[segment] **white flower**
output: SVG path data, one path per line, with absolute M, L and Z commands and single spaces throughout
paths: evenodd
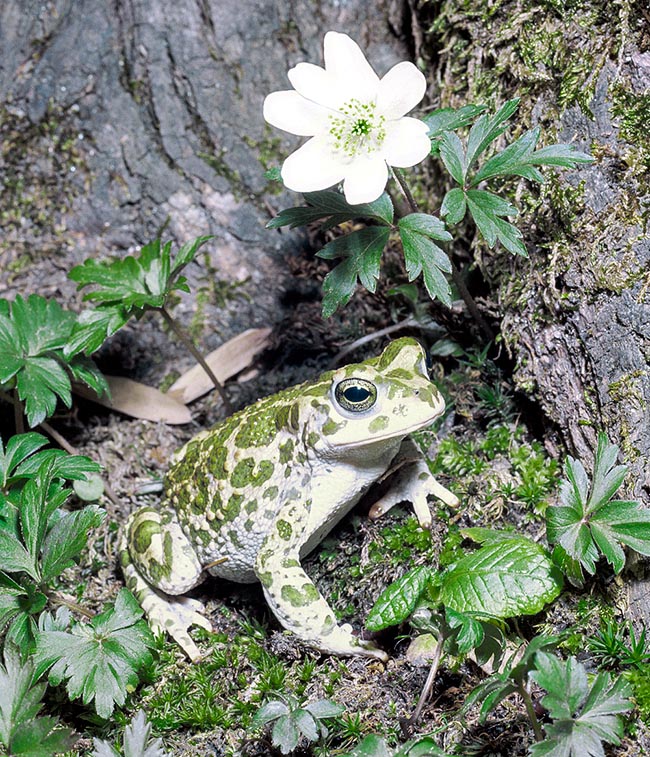
M 325 189 L 342 181 L 346 200 L 351 204 L 371 202 L 382 194 L 388 178 L 388 166 L 409 167 L 423 160 L 430 152 L 428 128 L 423 122 L 404 115 L 422 100 L 426 87 L 425 77 L 411 62 L 398 63 L 380 80 L 355 42 L 347 35 L 330 31 L 324 37 L 324 68 L 308 63 L 299 63 L 287 73 L 294 90 L 273 92 L 264 101 L 264 117 L 271 125 L 297 135 L 312 137 L 285 160 L 281 172 L 284 184 L 294 191 L 307 192 Z

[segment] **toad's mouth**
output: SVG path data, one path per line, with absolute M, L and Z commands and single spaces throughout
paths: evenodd
M 441 414 L 439 409 L 427 419 L 421 420 L 406 427 L 401 427 L 399 430 L 387 431 L 383 433 L 379 433 L 356 440 L 341 442 L 334 440 L 332 446 L 338 449 L 353 449 L 363 447 L 370 447 L 392 439 L 403 438 L 414 432 L 425 428 L 433 423 Z

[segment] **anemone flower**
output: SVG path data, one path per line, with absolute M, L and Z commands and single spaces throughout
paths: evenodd
M 288 78 L 295 89 L 270 93 L 264 101 L 264 119 L 272 125 L 295 135 L 312 137 L 285 160 L 281 172 L 284 184 L 294 191 L 307 192 L 325 189 L 341 182 L 348 204 L 370 203 L 382 194 L 389 176 L 389 167 L 410 167 L 422 161 L 430 152 L 428 128 L 422 121 L 405 115 L 422 100 L 426 87 L 425 77 L 411 62 L 400 62 L 380 79 L 367 61 L 360 48 L 348 35 L 330 31 L 324 37 L 324 68 L 304 61 L 288 71 Z

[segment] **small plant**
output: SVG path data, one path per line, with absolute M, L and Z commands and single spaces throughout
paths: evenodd
M 594 658 L 598 660 L 603 667 L 609 668 L 630 667 L 640 669 L 650 660 L 650 650 L 646 636 L 645 626 L 637 638 L 631 622 L 622 624 L 614 620 L 607 620 L 598 632 L 592 636 L 588 637 L 587 645 Z M 627 635 L 630 641 L 625 641 Z
M 531 757 L 601 757 L 604 753 L 602 743 L 619 744 L 623 733 L 623 722 L 621 716 L 632 709 L 633 705 L 629 698 L 632 687 L 622 677 L 612 682 L 608 673 L 599 673 L 590 684 L 585 666 L 572 657 L 563 662 L 553 655 L 540 651 L 535 658 L 535 668 L 529 676 L 547 692 L 541 701 L 553 722 L 545 727 L 545 738 L 531 747 L 530 752 Z
M 58 302 L 31 293 L 26 299 L 18 295 L 12 303 L 0 298 L 0 400 L 3 392 L 10 393 L 17 408 L 16 418 L 19 426 L 23 409 L 30 427 L 37 426 L 54 413 L 58 398 L 67 407 L 71 407 L 71 379 L 84 383 L 101 396 L 108 388 L 105 379 L 91 360 L 81 354 L 72 344 L 72 334 L 78 324 L 78 316 L 70 311 L 64 310 Z
M 293 698 L 288 698 L 287 702 L 279 700 L 273 700 L 268 702 L 260 708 L 253 718 L 251 727 L 257 729 L 270 723 L 274 723 L 271 733 L 272 744 L 279 749 L 282 754 L 289 754 L 294 751 L 303 737 L 309 742 L 315 742 L 327 736 L 328 730 L 323 721 L 337 716 L 344 712 L 344 707 L 326 699 L 322 699 L 308 704 L 301 708 Z
M 592 575 L 596 572 L 596 561 L 603 555 L 618 575 L 625 565 L 625 554 L 621 545 L 630 547 L 643 555 L 650 555 L 650 511 L 634 501 L 612 499 L 623 482 L 628 467 L 624 465 L 615 465 L 619 450 L 617 446 L 609 443 L 606 434 L 599 434 L 592 481 L 588 476 L 582 463 L 569 456 L 565 465 L 566 479 L 561 483 L 560 496 L 561 504 L 549 507 L 546 512 L 547 539 L 551 545 L 555 545 L 554 558 L 574 585 L 581 586 L 584 582 L 583 570 Z
M 59 450 L 42 449 L 48 441 L 38 433 L 31 432 L 12 437 L 4 450 L 0 441 L 0 552 L 2 556 L 0 576 L 0 630 L 7 628 L 7 636 L 24 651 L 33 643 L 37 627 L 36 617 L 46 606 L 48 587 L 53 585 L 64 570 L 73 565 L 85 546 L 89 531 L 103 521 L 105 514 L 98 506 L 90 505 L 75 511 L 65 511 L 63 507 L 71 493 L 64 481 L 84 479 L 86 473 L 99 471 L 99 466 L 87 458 L 69 455 Z
M 408 281 L 413 281 L 422 275 L 428 295 L 450 307 L 453 295 L 447 278 L 450 274 L 470 311 L 491 339 L 491 331 L 481 316 L 449 254 L 440 245 L 454 240 L 449 229 L 460 224 L 468 213 L 490 249 L 498 242 L 512 254 L 528 256 L 520 231 L 506 219 L 518 215 L 516 207 L 493 191 L 493 183 L 516 177 L 540 184 L 545 180 L 538 167 L 547 166 L 570 168 L 593 161 L 591 157 L 564 143 L 538 148 L 540 128 L 529 130 L 507 147 L 486 157 L 518 108 L 519 99 L 509 100 L 491 116 L 483 106 L 469 105 L 459 110 L 439 109 L 420 120 L 404 115 L 421 101 L 426 89 L 425 78 L 412 63 L 402 62 L 380 79 L 373 72 L 359 47 L 347 35 L 329 31 L 325 36 L 325 70 L 316 75 L 316 67 L 301 62 L 287 74 L 297 90 L 271 93 L 264 102 L 264 118 L 273 126 L 311 139 L 285 160 L 279 176 L 288 188 L 303 193 L 307 205 L 284 210 L 267 225 L 271 228 L 301 226 L 324 218 L 322 228 L 331 228 L 349 220 L 363 220 L 366 226 L 334 239 L 317 254 L 325 259 L 342 259 L 324 280 L 323 314 L 328 317 L 349 301 L 358 283 L 374 293 L 380 273 L 381 256 L 393 232 L 400 237 Z M 401 169 L 416 165 L 430 155 L 437 156 L 457 186 L 446 192 L 438 217 L 420 212 Z M 390 176 L 395 179 L 411 210 L 395 222 L 393 204 L 384 189 Z M 472 124 L 465 142 L 455 132 Z M 327 189 L 342 181 L 343 194 Z
M 0 742 L 5 748 L 8 755 L 30 757 L 49 757 L 69 749 L 74 741 L 70 730 L 59 726 L 58 721 L 51 717 L 39 717 L 38 713 L 42 706 L 41 702 L 46 686 L 35 682 L 34 669 L 31 660 L 21 662 L 19 651 L 13 644 L 6 644 L 4 652 L 4 665 L 0 664 Z
M 437 746 L 431 737 L 425 736 L 411 740 L 394 750 L 389 747 L 384 739 L 374 734 L 367 736 L 349 753 L 342 757 L 447 757 L 445 753 Z
M 105 339 L 123 326 L 132 317 L 141 318 L 146 311 L 151 310 L 160 313 L 166 323 L 192 354 L 208 375 L 223 399 L 226 408 L 230 413 L 230 404 L 221 384 L 208 364 L 195 347 L 191 339 L 180 327 L 169 311 L 169 302 L 176 291 L 190 292 L 187 280 L 181 273 L 186 265 L 194 259 L 200 247 L 213 237 L 202 236 L 181 247 L 172 259 L 171 250 L 172 242 L 163 243 L 157 239 L 144 246 L 137 257 L 129 256 L 109 262 L 88 259 L 81 265 L 74 267 L 69 274 L 70 278 L 78 283 L 78 289 L 93 285 L 94 290 L 84 295 L 84 299 L 96 303 L 97 307 L 82 314 L 72 340 L 73 349 L 89 354 L 98 349 Z
M 166 753 L 163 748 L 161 739 L 151 737 L 151 726 L 147 721 L 144 711 L 139 711 L 133 719 L 130 725 L 126 727 L 123 736 L 122 749 L 120 750 L 103 740 L 95 738 L 92 757 L 166 757 Z

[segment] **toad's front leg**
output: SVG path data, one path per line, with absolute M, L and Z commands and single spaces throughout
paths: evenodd
M 333 611 L 300 564 L 300 549 L 304 542 L 304 536 L 312 501 L 292 500 L 282 507 L 258 554 L 255 569 L 268 603 L 280 623 L 309 645 L 321 651 L 341 655 L 358 655 L 374 657 L 383 661 L 388 659 L 386 654 L 371 642 L 354 636 L 350 626 L 338 626 Z
M 430 529 L 432 520 L 427 498 L 429 494 L 452 507 L 459 505 L 458 497 L 440 484 L 432 475 L 420 450 L 412 439 L 407 438 L 403 443 L 389 471 L 391 478 L 391 486 L 388 492 L 370 508 L 369 516 L 373 519 L 379 518 L 400 502 L 408 501 L 412 503 L 414 511 L 422 528 Z

